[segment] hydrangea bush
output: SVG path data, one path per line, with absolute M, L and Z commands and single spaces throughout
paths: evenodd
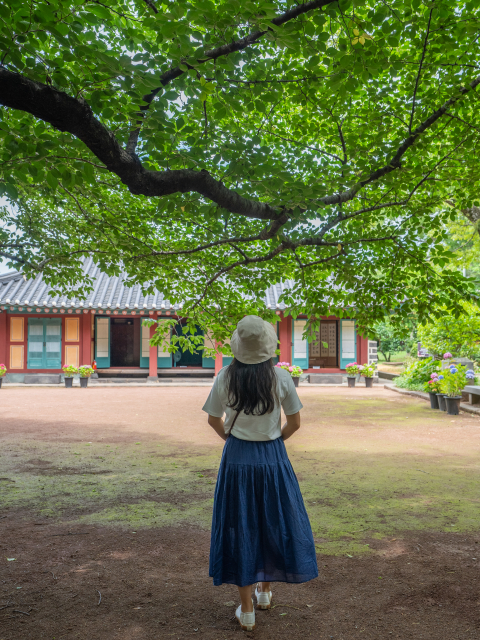
M 456 397 L 461 396 L 461 392 L 467 383 L 467 370 L 465 366 L 458 364 L 460 365 L 451 364 L 448 369 L 444 370 L 443 375 L 439 375 L 438 378 L 440 385 L 441 392 L 450 397 Z
M 78 371 L 80 375 L 80 377 L 84 378 L 88 378 L 89 377 L 94 373 L 94 369 L 89 365 L 83 365 L 79 367 Z
M 354 362 L 346 365 L 346 372 L 348 377 L 353 377 L 357 375 L 360 371 L 360 367 L 359 363 Z
M 429 381 L 425 383 L 424 388 L 425 391 L 431 393 L 439 393 L 441 392 L 440 385 L 441 383 L 439 378 L 439 374 L 436 372 L 432 372 L 431 376 Z
M 283 369 L 289 372 L 292 377 L 299 377 L 303 374 L 303 370 L 300 366 L 292 365 L 288 362 L 278 362 L 275 366 Z
M 79 372 L 79 369 L 73 365 L 63 365 L 62 369 L 65 375 L 65 377 L 69 378 L 72 377 Z
M 375 363 L 370 363 L 372 364 L 365 364 L 361 366 L 360 373 L 363 377 L 370 378 L 374 377 L 375 367 Z

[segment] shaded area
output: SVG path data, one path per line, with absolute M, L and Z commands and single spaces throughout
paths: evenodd
M 4 637 L 10 640 L 33 638 L 148 640 L 199 637 L 209 640 L 240 638 L 242 633 L 233 617 L 237 593 L 233 586 L 213 587 L 208 576 L 209 535 L 205 531 L 184 527 L 179 535 L 178 527 L 140 530 L 90 526 L 66 527 L 33 520 L 21 524 L 3 523 L 1 547 L 17 559 L 9 562 L 2 559 L 2 582 L 0 589 L 0 616 Z M 257 612 L 256 638 L 260 640 L 313 638 L 318 639 L 342 638 L 346 639 L 423 638 L 427 640 L 458 638 L 465 640 L 476 639 L 480 620 L 477 563 L 472 559 L 478 551 L 477 539 L 451 534 L 417 534 L 405 534 L 403 538 L 371 542 L 377 554 L 370 558 L 327 557 L 318 555 L 320 578 L 302 585 L 274 585 L 274 607 L 269 612 Z

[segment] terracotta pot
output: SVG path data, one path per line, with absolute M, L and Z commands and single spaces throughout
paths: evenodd
M 439 393 L 438 392 L 437 396 L 439 407 L 440 410 L 445 411 L 446 411 L 445 394 Z
M 89 378 L 87 377 L 82 378 L 81 376 L 80 381 L 80 386 L 83 388 L 87 388 L 88 384 L 88 382 Z
M 365 386 L 369 388 L 373 386 L 373 377 L 365 377 Z
M 439 403 L 438 396 L 437 394 L 433 392 L 429 392 L 431 407 L 433 409 L 439 409 Z
M 293 377 L 294 386 L 297 387 L 299 386 L 299 377 Z
M 349 377 L 349 376 L 347 377 L 348 387 L 355 387 L 356 377 Z
M 65 387 L 67 388 L 71 388 L 73 383 L 73 377 L 65 377 L 64 382 L 65 380 Z
M 448 415 L 459 415 L 460 407 L 461 396 L 455 396 L 453 397 L 445 396 L 446 408 Z

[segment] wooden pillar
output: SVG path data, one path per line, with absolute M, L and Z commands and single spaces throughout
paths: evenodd
M 92 322 L 90 313 L 84 314 L 82 316 L 82 329 L 81 327 L 82 335 L 82 343 L 81 350 L 80 365 L 86 365 L 92 363 L 91 351 L 92 331 Z
M 357 335 L 357 362 L 361 364 L 368 364 L 368 338 L 363 336 Z
M 223 366 L 223 355 L 221 352 L 217 352 L 215 356 L 215 376 L 217 376 Z M 215 348 L 218 348 L 221 344 L 216 342 L 215 344 Z
M 7 314 L 4 312 L 0 312 L 0 364 L 4 364 L 8 367 L 9 366 L 7 350 Z
M 282 316 L 279 321 L 279 328 L 280 350 L 280 361 L 285 362 L 291 363 L 292 353 L 292 320 L 291 316 L 284 317 L 282 313 Z
M 149 372 L 148 381 L 158 381 L 158 346 L 149 345 Z M 150 328 L 150 334 L 149 332 L 150 340 L 153 336 L 157 325 L 152 325 Z M 158 316 L 158 312 L 155 311 L 153 315 L 149 318 L 156 320 Z

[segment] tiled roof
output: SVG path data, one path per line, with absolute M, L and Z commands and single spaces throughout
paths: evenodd
M 0 277 L 0 305 L 4 307 L 8 305 L 15 306 L 27 306 L 43 308 L 65 308 L 108 309 L 131 310 L 135 309 L 158 310 L 178 310 L 182 308 L 182 304 L 172 304 L 164 298 L 162 293 L 157 291 L 153 294 L 143 295 L 141 285 L 125 286 L 127 276 L 123 273 L 119 276 L 109 276 L 102 272 L 94 262 L 92 258 L 85 259 L 83 270 L 93 279 L 94 289 L 85 299 L 60 295 L 50 296 L 48 292 L 49 286 L 44 282 L 41 274 L 32 280 L 26 280 L 24 275 L 18 271 L 10 272 Z M 286 304 L 278 302 L 280 295 L 289 283 L 272 285 L 267 291 L 266 302 L 268 308 L 284 310 Z

